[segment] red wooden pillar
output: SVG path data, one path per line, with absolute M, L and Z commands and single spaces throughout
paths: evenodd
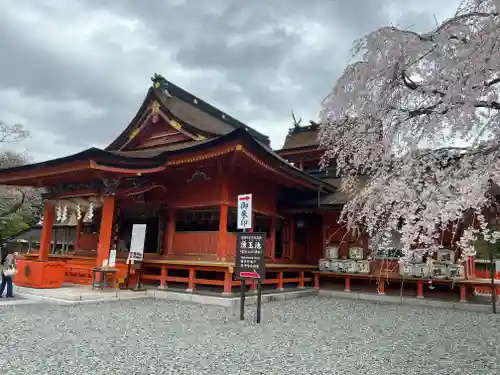
M 164 252 L 165 255 L 168 255 L 173 254 L 173 248 L 175 232 L 176 218 L 176 211 L 172 209 L 169 209 L 167 215 L 166 236 L 165 241 L 166 239 L 166 244 Z
M 467 302 L 467 295 L 466 286 L 464 285 L 460 285 L 459 290 L 460 288 L 460 302 L 464 302 L 463 303 Z
M 195 291 L 196 272 L 194 268 L 189 268 L 188 287 L 189 288 L 185 291 L 191 293 Z
M 314 276 L 314 287 L 315 289 L 319 289 L 320 286 L 319 281 L 319 273 L 315 273 Z
M 277 220 L 275 216 L 272 216 L 271 218 L 270 229 L 270 247 L 271 245 L 270 254 L 270 258 L 274 260 L 275 259 L 276 239 L 276 220 Z
M 48 261 L 49 252 L 50 252 L 52 236 L 54 220 L 54 207 L 53 203 L 47 201 L 44 204 L 43 221 L 42 232 L 41 234 L 40 245 L 38 261 Z
M 417 283 L 417 298 L 424 298 L 423 291 L 423 281 L 421 280 L 420 279 Z
M 284 291 L 284 286 L 283 273 L 282 271 L 278 271 L 278 280 L 277 289 L 280 291 Z
M 96 262 L 97 267 L 101 267 L 104 260 L 108 259 L 111 245 L 113 225 L 113 218 L 115 206 L 115 197 L 111 195 L 106 195 L 103 199 L 102 214 L 100 226 L 99 239 L 98 250 Z
M 381 295 L 385 295 L 385 279 L 384 277 L 380 277 L 379 281 L 379 285 L 378 294 Z
M 167 287 L 167 283 L 166 280 L 168 275 L 168 271 L 165 265 L 162 265 L 161 270 L 160 283 L 160 287 L 161 289 L 165 289 Z
M 305 288 L 304 283 L 304 271 L 299 271 L 299 280 L 298 287 L 299 289 L 303 289 Z
M 346 276 L 345 279 L 345 287 L 344 291 L 347 292 L 351 292 L 351 280 L 350 276 Z
M 220 207 L 219 230 L 218 246 L 217 253 L 218 259 L 226 257 L 227 247 L 227 232 L 228 210 L 228 205 L 223 203 Z
M 224 277 L 224 288 L 223 295 L 231 295 L 232 293 L 232 274 L 228 271 L 226 271 Z

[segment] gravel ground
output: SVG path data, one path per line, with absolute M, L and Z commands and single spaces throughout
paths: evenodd
M 442 309 L 373 304 L 366 302 L 316 297 L 263 304 L 263 322 L 259 325 L 252 323 L 254 308 L 247 308 L 247 321 L 239 322 L 237 310 L 153 300 L 134 300 L 72 306 L 57 306 L 44 304 L 0 307 L 0 371 L 2 375 L 11 374 L 29 375 L 153 374 L 205 375 L 260 374 L 276 375 L 283 374 L 362 374 L 366 372 L 370 375 L 411 374 L 500 374 L 499 358 L 500 316 Z

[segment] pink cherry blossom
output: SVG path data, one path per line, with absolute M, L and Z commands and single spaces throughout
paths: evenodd
M 341 220 L 351 229 L 363 226 L 376 243 L 389 244 L 395 233 L 400 234 L 404 254 L 416 246 L 432 251 L 442 246 L 442 232 L 447 229 L 452 231 L 462 252 L 462 261 L 474 253 L 474 243 L 480 231 L 492 242 L 500 238 L 500 233 L 492 229 L 490 214 L 484 215 L 485 211 L 496 212 L 495 190 L 500 186 L 500 59 L 500 0 L 465 0 L 452 18 L 443 21 L 436 29 L 424 34 L 394 27 L 383 27 L 368 34 L 354 43 L 353 59 L 324 101 L 321 113 L 320 145 L 326 150 L 322 162 L 323 167 L 335 160 L 338 174 L 344 179 L 343 188 L 351 197 L 342 210 Z

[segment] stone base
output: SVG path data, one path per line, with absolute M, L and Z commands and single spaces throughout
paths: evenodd
M 159 299 L 183 301 L 195 303 L 235 308 L 239 306 L 240 298 L 236 293 L 231 296 L 233 297 L 205 295 L 182 292 L 153 290 L 149 290 L 148 295 L 155 299 Z M 319 292 L 315 289 L 307 288 L 302 290 L 298 290 L 280 293 L 268 293 L 262 294 L 262 302 L 279 301 L 287 300 L 311 296 L 316 296 Z M 255 294 L 246 294 L 245 305 L 252 305 L 256 303 L 257 295 Z
M 14 294 L 26 299 L 34 301 L 42 301 L 59 304 L 72 304 L 91 303 L 129 299 L 138 299 L 149 298 L 146 291 L 118 290 L 120 289 L 92 290 L 90 286 L 70 285 L 66 284 L 60 288 L 54 289 L 42 289 L 23 287 L 18 285 L 14 285 Z
M 492 309 L 490 305 L 474 304 L 473 303 L 445 301 L 427 298 L 406 297 L 382 295 L 374 293 L 347 292 L 336 290 L 329 290 L 321 289 L 318 294 L 321 296 L 366 301 L 380 303 L 386 303 L 402 305 L 424 306 L 455 309 L 487 313 L 491 313 Z

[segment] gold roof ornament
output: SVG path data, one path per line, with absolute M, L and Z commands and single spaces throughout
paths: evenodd
M 182 128 L 181 124 L 177 122 L 178 121 L 172 119 L 170 123 L 171 123 L 171 126 L 177 130 L 180 130 Z
M 134 129 L 131 133 L 130 133 L 128 138 L 130 139 L 128 140 L 131 140 L 136 137 L 139 132 L 139 128 Z
M 151 105 L 151 107 L 150 107 L 153 114 L 155 114 L 159 113 L 160 109 L 160 104 L 155 100 Z

